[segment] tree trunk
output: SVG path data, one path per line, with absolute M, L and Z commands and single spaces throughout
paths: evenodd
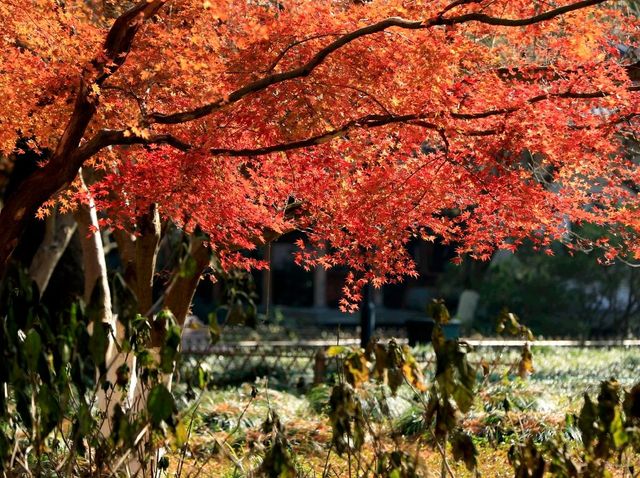
M 89 195 L 89 203 L 81 206 L 73 213 L 78 224 L 82 249 L 84 269 L 84 300 L 87 304 L 93 299 L 100 298 L 101 304 L 94 304 L 100 312 L 99 320 L 108 325 L 111 331 L 108 336 L 108 344 L 105 359 L 107 370 L 105 378 L 112 386 L 106 391 L 100 386 L 97 392 L 97 405 L 99 410 L 105 414 L 101 427 L 101 432 L 105 437 L 111 434 L 111 417 L 116 404 L 124 398 L 114 390 L 117 382 L 117 370 L 126 361 L 125 357 L 117 352 L 116 341 L 121 341 L 124 337 L 124 327 L 117 321 L 112 312 L 112 305 L 103 246 L 97 215 L 93 198 Z M 79 176 L 84 191 L 89 194 L 82 175 L 81 170 Z M 93 322 L 89 331 L 93 334 Z
M 210 250 L 205 244 L 203 238 L 192 236 L 190 246 L 189 254 L 194 263 L 191 274 L 180 274 L 177 270 L 174 279 L 168 287 L 166 292 L 164 304 L 173 314 L 180 325 L 183 325 L 187 315 L 198 284 L 203 273 L 210 264 Z
M 96 109 L 96 103 L 90 96 L 88 87 L 85 81 L 81 79 L 74 106 L 74 110 L 53 154 L 47 163 L 32 174 L 20 184 L 14 193 L 7 197 L 4 207 L 0 212 L 0 278 L 4 273 L 9 259 L 19 239 L 27 224 L 35 215 L 43 203 L 52 197 L 60 190 L 72 183 L 86 158 L 76 153 L 78 145 Z
M 3 208 L 0 212 L 0 276 L 4 273 L 9 259 L 18 242 L 18 241 L 28 222 L 35 216 L 38 209 L 45 201 L 51 197 L 60 189 L 71 182 L 73 178 L 68 179 L 63 170 L 48 167 L 51 163 L 50 161 L 47 165 L 30 176 L 20 185 L 16 191 L 7 198 Z
M 161 230 L 160 219 L 157 205 L 153 204 L 147 214 L 146 214 L 137 221 L 139 235 L 135 242 L 135 279 L 134 290 L 138 299 L 138 306 L 139 312 L 143 315 L 147 314 L 153 305 L 153 279 L 155 271 L 156 262 Z
M 123 276 L 124 280 L 129 287 L 135 292 L 136 285 L 135 280 L 136 273 L 135 268 L 135 251 L 136 247 L 135 243 L 136 239 L 134 235 L 125 230 L 119 229 L 113 229 L 112 235 L 116 242 L 122 266 Z
M 52 274 L 55 268 L 63 254 L 70 240 L 77 228 L 77 224 L 72 214 L 61 214 L 57 212 L 47 218 L 46 223 L 45 236 L 31 262 L 29 270 L 29 274 L 32 280 L 36 282 L 40 296 L 44 294 Z

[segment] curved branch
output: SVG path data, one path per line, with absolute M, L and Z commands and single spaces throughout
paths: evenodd
M 167 114 L 156 112 L 150 114 L 149 121 L 164 124 L 176 124 L 195 120 L 206 116 L 218 110 L 227 105 L 237 102 L 246 96 L 266 89 L 273 85 L 294 79 L 309 76 L 330 55 L 341 48 L 359 38 L 381 32 L 393 27 L 412 30 L 425 29 L 440 25 L 453 25 L 470 22 L 478 22 L 491 25 L 512 27 L 529 25 L 549 20 L 566 13 L 602 3 L 607 0 L 584 0 L 523 19 L 509 19 L 494 17 L 479 13 L 472 13 L 449 18 L 439 15 L 428 20 L 420 21 L 404 19 L 399 17 L 391 17 L 343 35 L 320 50 L 306 63 L 300 67 L 283 72 L 269 75 L 248 84 L 232 92 L 228 96 L 191 110 Z
M 408 123 L 425 118 L 433 115 L 421 114 L 391 115 L 370 115 L 354 120 L 348 122 L 339 128 L 334 129 L 327 132 L 304 139 L 295 141 L 257 148 L 234 149 L 232 148 L 213 148 L 208 151 L 213 155 L 223 155 L 235 157 L 248 156 L 258 156 L 265 155 L 277 152 L 283 152 L 320 145 L 328 142 L 338 137 L 343 136 L 351 130 L 359 128 L 374 128 L 396 123 Z M 437 125 L 421 121 L 420 126 L 432 129 L 440 129 Z
M 224 106 L 238 101 L 248 95 L 265 89 L 271 86 L 288 80 L 305 77 L 311 74 L 329 55 L 358 38 L 385 30 L 393 26 L 415 29 L 424 28 L 425 23 L 421 21 L 411 21 L 396 17 L 392 17 L 371 25 L 364 27 L 342 36 L 319 51 L 305 64 L 297 68 L 283 72 L 272 74 L 250 83 L 234 91 L 225 98 L 221 98 L 209 104 L 187 111 L 169 114 L 151 113 L 148 119 L 152 122 L 167 124 L 181 123 L 201 118 L 210 114 Z
M 329 33 L 325 34 L 321 34 L 315 35 L 298 40 L 294 41 L 288 45 L 279 53 L 275 59 L 270 65 L 263 73 L 270 73 L 276 68 L 279 63 L 286 55 L 289 51 L 298 46 L 304 43 L 315 40 L 331 36 L 339 36 L 339 33 Z
M 384 115 L 369 115 L 352 120 L 337 128 L 303 139 L 255 148 L 210 148 L 209 153 L 213 155 L 224 155 L 234 157 L 262 156 L 278 152 L 285 152 L 320 145 L 347 134 L 350 130 L 380 127 L 385 125 L 403 123 L 430 129 L 441 132 L 442 127 L 434 123 L 427 121 L 427 119 L 437 117 L 441 114 L 416 113 L 400 115 L 391 113 Z M 185 152 L 194 149 L 192 145 L 170 134 L 153 134 L 146 136 L 141 136 L 129 130 L 102 130 L 80 148 L 77 154 L 84 158 L 89 158 L 105 147 L 116 145 L 140 145 L 167 144 L 177 149 Z M 524 104 L 529 105 L 555 98 L 572 99 L 587 99 L 602 98 L 612 94 L 607 92 L 563 92 L 558 93 L 539 95 L 526 100 Z M 519 110 L 522 106 L 490 110 L 474 113 L 449 112 L 452 118 L 460 120 L 474 120 L 513 113 Z M 489 136 L 498 132 L 494 128 L 484 130 L 471 130 L 464 132 L 465 136 Z M 640 86 L 629 87 L 628 91 L 640 91 Z
M 551 20 L 564 14 L 606 2 L 608 0 L 585 0 L 570 4 L 550 10 L 534 16 L 521 19 L 511 19 L 496 17 L 480 13 L 470 13 L 446 19 L 442 18 L 439 25 L 453 25 L 471 22 L 477 22 L 495 26 L 517 27 L 530 25 Z
M 514 80 L 524 82 L 535 81 L 540 76 L 544 75 L 544 80 L 557 80 L 569 75 L 584 74 L 584 67 L 577 67 L 573 69 L 563 70 L 558 70 L 548 66 L 532 66 L 534 67 L 516 68 L 503 67 L 493 71 L 502 80 L 509 81 Z M 631 64 L 621 65 L 626 72 L 629 78 L 633 82 L 640 81 L 640 61 Z
M 167 144 L 182 151 L 187 151 L 193 148 L 191 145 L 170 134 L 154 134 L 146 136 L 141 136 L 129 130 L 101 130 L 92 138 L 81 147 L 78 150 L 76 154 L 81 159 L 87 159 L 106 147 L 118 145 L 140 145 Z
M 592 99 L 608 97 L 611 93 L 603 91 L 595 91 L 593 92 L 586 92 L 582 93 L 578 92 L 568 92 L 544 94 L 533 97 L 525 101 L 525 104 L 534 104 L 546 100 L 554 98 L 569 99 Z M 513 107 L 509 108 L 503 108 L 474 113 L 464 113 L 452 112 L 451 117 L 458 119 L 468 120 L 488 118 L 488 117 L 502 115 L 512 113 L 521 108 L 519 107 Z M 634 92 L 640 91 L 640 86 L 634 86 L 627 88 L 627 91 Z
M 252 149 L 213 148 L 208 151 L 213 155 L 224 155 L 236 157 L 253 156 L 259 156 L 279 152 L 283 152 L 322 144 L 344 135 L 350 130 L 358 128 L 369 128 L 382 126 L 395 123 L 408 123 L 426 118 L 432 115 L 422 114 L 416 114 L 396 115 L 391 114 L 387 115 L 368 115 L 348 122 L 339 128 L 333 129 L 324 133 L 300 140 Z M 177 149 L 185 152 L 193 149 L 192 145 L 170 134 L 153 134 L 146 136 L 141 136 L 129 130 L 102 130 L 78 150 L 77 155 L 82 158 L 89 158 L 105 147 L 117 145 L 142 145 L 167 144 Z M 420 126 L 438 130 L 438 125 L 422 122 Z

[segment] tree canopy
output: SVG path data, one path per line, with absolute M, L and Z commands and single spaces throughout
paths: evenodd
M 306 232 L 297 259 L 305 265 L 346 265 L 353 271 L 346 289 L 346 306 L 364 280 L 380 284 L 415 271 L 403 245 L 413 237 L 457 243 L 458 253 L 485 259 L 497 248 L 514 249 L 527 237 L 544 249 L 555 239 L 574 247 L 568 222 L 588 222 L 606 226 L 612 234 L 587 242 L 603 249 L 608 260 L 625 253 L 640 258 L 637 185 L 640 179 L 637 164 L 624 145 L 635 138 L 640 110 L 637 59 L 627 54 L 637 43 L 639 21 L 625 3 L 599 0 L 541 2 L 526 0 L 332 1 L 278 0 L 144 0 L 126 8 L 116 3 L 81 0 L 5 0 L 0 6 L 0 89 L 4 101 L 0 116 L 0 153 L 12 154 L 20 138 L 42 155 L 41 166 L 8 197 L 0 214 L 0 263 L 5 264 L 29 218 L 46 215 L 55 204 L 64 209 L 88 198 L 76 180 L 79 167 L 91 167 L 98 173 L 89 190 L 107 226 L 136 232 L 136 220 L 156 204 L 160 214 L 188 232 L 198 229 L 225 266 L 263 266 L 243 253 L 291 229 Z

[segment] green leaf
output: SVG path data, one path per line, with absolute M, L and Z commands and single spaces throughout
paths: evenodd
M 103 369 L 105 364 L 107 347 L 108 349 L 109 340 L 108 333 L 109 335 L 110 326 L 106 323 L 99 321 L 95 321 L 94 324 L 93 331 L 90 338 L 90 352 L 94 362 L 99 368 Z
M 467 353 L 467 348 L 464 343 L 454 340 L 440 340 L 438 347 L 434 346 L 436 354 L 436 380 L 443 397 L 446 401 L 448 397 L 452 397 L 455 401 L 459 409 L 464 413 L 468 411 L 473 403 L 474 397 L 474 390 L 476 382 L 476 369 L 468 362 Z
M 197 370 L 197 385 L 199 389 L 203 390 L 206 388 L 208 379 L 207 374 L 207 373 L 203 368 L 202 366 L 199 366 Z
M 278 433 L 267 450 L 260 468 L 262 475 L 271 478 L 296 478 L 298 475 L 293 458 L 285 438 L 283 434 Z
M 496 332 L 500 335 L 516 336 L 526 340 L 533 341 L 534 337 L 532 331 L 524 325 L 520 323 L 518 316 L 510 312 L 505 308 L 503 308 L 499 315 L 496 328 Z
M 147 408 L 152 425 L 158 426 L 163 421 L 168 421 L 171 417 L 175 409 L 175 403 L 174 398 L 164 384 L 157 384 L 150 392 L 148 397 Z
M 46 437 L 54 428 L 58 424 L 62 417 L 61 409 L 56 396 L 47 385 L 42 385 L 39 391 L 36 399 L 36 403 L 40 416 L 40 430 L 41 436 Z
M 598 396 L 598 415 L 602 423 L 606 427 L 610 427 L 611 424 L 615 417 L 616 411 L 620 402 L 620 395 L 621 387 L 619 383 L 613 379 L 612 379 L 601 382 L 600 392 Z
M 218 323 L 216 314 L 209 314 L 209 329 L 211 341 L 212 344 L 216 344 L 221 338 L 222 332 L 220 327 Z
M 24 352 L 27 363 L 28 368 L 32 371 L 36 370 L 42 347 L 42 342 L 41 338 L 39 334 L 35 329 L 31 329 L 27 334 L 24 340 L 23 347 L 24 345 Z
M 436 323 L 441 324 L 447 324 L 450 319 L 450 314 L 445 304 L 443 299 L 433 299 L 427 307 L 427 313 Z
M 185 278 L 192 277 L 196 272 L 197 265 L 196 261 L 193 256 L 189 255 L 183 260 L 180 266 L 179 277 Z
M 154 358 L 152 354 L 148 349 L 143 348 L 137 350 L 136 357 L 138 366 L 144 369 L 152 366 L 154 362 Z
M 335 357 L 341 355 L 350 351 L 349 347 L 337 345 L 333 346 L 331 346 L 327 348 L 326 353 L 326 357 L 329 358 Z
M 82 436 L 88 435 L 95 425 L 94 420 L 88 407 L 86 403 L 82 402 L 75 417 L 77 421 L 79 434 Z
M 515 472 L 515 476 L 519 478 L 542 478 L 545 473 L 546 464 L 542 455 L 533 442 L 530 437 L 525 444 L 517 445 L 512 445 L 508 453 L 509 460 Z
M 176 324 L 176 320 L 171 310 L 165 307 L 158 313 L 155 319 L 156 320 L 161 321 L 164 325 L 165 323 L 165 327 L 168 327 L 173 324 Z
M 617 408 L 615 412 L 614 418 L 611 423 L 610 428 L 611 435 L 612 435 L 615 448 L 619 450 L 628 443 L 629 437 L 625 429 L 619 408 Z
M 176 447 L 180 448 L 184 446 L 187 442 L 189 433 L 188 432 L 188 428 L 183 419 L 177 425 L 175 429 L 175 441 Z
M 353 386 L 357 388 L 368 381 L 369 377 L 369 364 L 363 350 L 358 350 L 349 354 L 344 361 L 343 368 L 345 375 L 345 379 Z
M 130 369 L 127 363 L 124 363 L 118 367 L 116 371 L 116 385 L 124 389 L 129 385 L 130 377 Z
M 347 450 L 359 450 L 364 443 L 366 426 L 360 399 L 356 395 L 353 387 L 346 383 L 341 383 L 333 387 L 329 402 L 329 406 L 330 410 L 329 415 L 331 422 L 333 434 L 332 440 L 337 452 L 340 456 Z
M 585 448 L 589 449 L 591 444 L 595 437 L 597 432 L 597 426 L 596 422 L 597 418 L 597 413 L 596 408 L 588 394 L 584 393 L 584 403 L 578 419 L 578 427 L 580 430 L 582 436 L 582 440 Z
M 6 434 L 1 428 L 0 431 L 0 464 L 4 461 L 5 458 L 9 456 L 11 452 L 12 446 L 11 447 L 12 442 Z
M 174 324 L 168 326 L 165 336 L 165 340 L 160 353 L 160 369 L 165 373 L 173 373 L 174 366 L 178 353 L 181 340 L 181 328 Z
M 521 356 L 518 366 L 518 372 L 519 376 L 523 379 L 528 378 L 530 374 L 534 372 L 533 361 L 532 354 L 528 343 L 525 343 L 522 349 Z
M 158 469 L 163 471 L 168 469 L 169 465 L 169 458 L 166 456 L 162 456 L 158 462 Z

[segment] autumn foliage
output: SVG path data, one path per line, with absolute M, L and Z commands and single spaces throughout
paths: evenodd
M 306 232 L 297 257 L 302 264 L 345 265 L 351 269 L 350 286 L 370 280 L 377 284 L 413 273 L 412 260 L 401 246 L 414 237 L 457 244 L 458 252 L 486 260 L 496 248 L 514 249 L 529 236 L 544 250 L 555 239 L 573 246 L 600 247 L 608 260 L 620 255 L 640 259 L 637 185 L 640 181 L 637 165 L 624 146 L 637 133 L 639 108 L 636 59 L 622 53 L 636 47 L 639 21 L 624 1 L 447 0 L 411 1 L 206 0 L 143 1 L 128 10 L 112 2 L 33 0 L 4 0 L 0 5 L 0 92 L 0 152 L 11 154 L 20 136 L 42 155 L 42 166 L 6 203 L 0 216 L 3 263 L 30 216 L 47 214 L 56 202 L 65 208 L 87 198 L 73 184 L 79 166 L 91 167 L 98 172 L 91 188 L 105 225 L 135 231 L 136 219 L 157 203 L 161 215 L 189 232 L 199 228 L 225 265 L 261 266 L 243 253 L 292 229 Z M 588 222 L 606 226 L 611 233 L 588 243 L 571 235 L 569 222 Z

